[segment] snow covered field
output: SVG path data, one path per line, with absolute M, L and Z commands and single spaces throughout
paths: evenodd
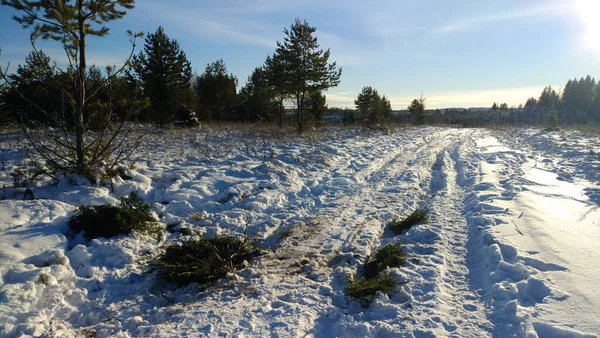
M 197 336 L 366 337 L 595 337 L 600 334 L 600 230 L 600 139 L 573 131 L 550 132 L 528 129 L 510 131 L 424 127 L 400 129 L 386 132 L 347 128 L 325 129 L 302 136 L 285 136 L 273 130 L 248 128 L 176 130 L 148 134 L 127 180 L 117 179 L 103 187 L 71 185 L 65 180 L 56 186 L 39 186 L 32 189 L 37 200 L 23 201 L 19 191 L 11 190 L 13 169 L 25 163 L 23 146 L 17 132 L 0 133 L 0 144 L 5 168 L 0 173 L 0 182 L 5 186 L 0 203 L 0 337 L 38 336 L 51 337 L 193 337 Z M 257 239 L 264 252 L 242 270 L 204 291 L 193 285 L 180 288 L 158 282 L 147 266 L 166 244 L 202 236 L 246 233 Z M 96 239 L 85 245 L 65 237 L 68 219 L 79 204 L 113 203 L 133 190 L 152 204 L 157 218 L 169 229 L 161 241 L 133 235 L 109 239 Z M 376 248 L 399 241 L 408 257 L 406 265 L 388 271 L 399 283 L 390 296 L 379 294 L 367 309 L 343 293 L 350 279 L 361 273 L 366 260 Z M 416 226 L 397 236 L 386 227 L 392 218 L 401 218 L 429 201 L 431 222 Z

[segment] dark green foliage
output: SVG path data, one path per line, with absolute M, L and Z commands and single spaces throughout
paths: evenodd
M 197 98 L 199 115 L 201 119 L 212 119 L 217 121 L 230 120 L 239 120 L 242 118 L 236 114 L 237 96 L 236 92 L 237 78 L 232 74 L 227 74 L 227 69 L 223 60 L 220 59 L 212 63 L 208 64 L 203 74 L 197 78 L 194 84 L 194 90 Z
M 163 27 L 159 27 L 154 34 L 148 34 L 145 40 L 144 50 L 134 57 L 133 61 L 135 72 L 142 85 L 145 94 L 150 100 L 150 119 L 162 126 L 175 120 L 182 104 L 186 106 L 192 106 L 194 100 L 190 85 L 192 74 L 191 64 L 176 40 L 171 40 L 165 33 Z
M 377 264 L 380 271 L 384 270 L 387 267 L 399 267 L 406 261 L 406 257 L 399 242 L 394 244 L 389 244 L 381 248 L 375 253 L 374 260 Z
M 564 122 L 571 123 L 577 122 L 581 123 L 590 122 L 599 122 L 599 112 L 594 108 L 598 108 L 597 104 L 598 94 L 598 88 L 594 78 L 589 75 L 586 78 L 574 79 L 567 82 L 562 93 L 561 104 L 565 114 Z
M 347 108 L 346 107 L 343 111 L 342 122 L 345 124 L 349 125 L 353 125 L 357 123 L 356 113 L 355 110 Z
M 266 70 L 262 67 L 257 67 L 253 72 L 244 86 L 240 91 L 240 118 L 246 121 L 273 121 L 279 113 L 279 105 L 275 95 L 270 85 Z
M 310 93 L 319 92 L 339 85 L 342 70 L 337 68 L 336 62 L 329 63 L 330 51 L 321 49 L 314 34 L 317 29 L 310 26 L 306 21 L 302 22 L 297 18 L 289 29 L 284 29 L 285 37 L 283 42 L 278 42 L 275 55 L 271 60 L 280 66 L 280 80 L 276 85 L 276 92 L 285 93 L 294 99 L 296 106 L 295 118 L 299 133 L 303 132 L 308 124 L 314 120 L 308 104 Z
M 388 267 L 400 267 L 406 261 L 406 257 L 399 242 L 394 244 L 390 244 L 378 249 L 372 259 L 366 262 L 364 266 L 363 277 L 366 279 L 375 278 Z
M 426 116 L 425 115 L 425 99 L 422 95 L 419 99 L 414 99 L 411 103 L 407 108 L 410 113 L 413 125 L 421 125 L 425 123 Z
M 144 203 L 142 198 L 133 193 L 127 197 L 120 198 L 120 206 L 114 206 L 109 204 L 105 204 L 96 206 L 80 206 L 73 217 L 71 217 L 68 224 L 70 232 L 74 235 L 83 232 L 84 237 L 89 241 L 95 238 L 103 237 L 108 238 L 117 236 L 122 234 L 126 235 L 133 232 L 145 234 L 157 235 L 161 232 L 156 220 L 151 214 L 151 205 Z
M 19 65 L 16 73 L 8 76 L 12 85 L 5 95 L 6 107 L 16 119 L 32 125 L 36 122 L 46 125 L 58 126 L 65 125 L 70 129 L 77 123 L 73 118 L 74 114 L 75 100 L 73 94 L 76 90 L 72 79 L 77 76 L 71 68 L 66 71 L 58 71 L 49 58 L 42 50 L 33 51 L 26 57 L 24 65 Z M 97 67 L 93 65 L 88 68 L 85 80 L 86 88 L 93 88 L 95 94 L 87 98 L 84 116 L 88 129 L 95 130 L 102 130 L 106 125 L 106 120 L 108 116 L 116 120 L 120 120 L 126 118 L 133 104 L 140 105 L 140 101 L 136 99 L 135 87 L 129 85 L 125 77 L 115 75 L 109 78 Z
M 369 86 L 365 86 L 354 102 L 356 107 L 361 114 L 362 122 L 369 126 L 372 126 L 385 123 L 390 120 L 392 110 L 390 102 L 385 96 L 380 96 L 376 90 Z
M 73 36 L 68 33 L 84 31 L 84 35 L 105 36 L 109 31 L 108 27 L 102 25 L 106 22 L 121 18 L 126 14 L 126 10 L 134 8 L 134 0 L 98 1 L 51 1 L 43 0 L 39 1 L 31 0 L 2 0 L 2 4 L 24 12 L 23 16 L 13 16 L 13 18 L 25 28 L 34 27 L 33 36 L 60 41 L 73 50 L 78 48 L 77 44 L 84 37 L 80 35 Z
M 6 101 L 6 96 L 10 88 L 4 83 L 0 83 L 0 125 L 3 125 L 16 122 L 16 116 L 13 111 L 10 110 Z
M 12 85 L 7 91 L 4 97 L 7 106 L 4 108 L 10 111 L 15 120 L 22 120 L 28 122 L 37 121 L 43 123 L 51 123 L 52 121 L 50 114 L 61 110 L 61 99 L 62 93 L 54 81 L 58 81 L 56 67 L 51 65 L 50 58 L 41 50 L 37 52 L 32 52 L 26 57 L 24 65 L 19 65 L 15 74 L 8 75 L 8 77 Z M 47 114 L 35 107 L 36 105 L 42 108 Z M 30 99 L 24 99 L 23 96 Z
M 551 107 L 547 114 L 547 118 L 546 122 L 547 130 L 552 131 L 554 131 L 558 130 L 559 121 L 558 120 L 558 113 L 555 107 L 553 107 L 555 106 Z
M 356 280 L 351 281 L 346 289 L 346 294 L 361 301 L 361 306 L 367 307 L 373 297 L 379 291 L 389 295 L 393 291 L 394 287 L 398 284 L 395 278 L 389 275 L 381 275 L 376 278 Z
M 284 100 L 290 96 L 286 88 L 287 78 L 284 76 L 286 69 L 282 56 L 276 53 L 272 56 L 268 56 L 265 62 L 264 68 L 267 81 L 272 94 L 275 98 L 277 103 L 278 126 L 282 127 L 285 113 Z
M 167 247 L 165 251 L 154 263 L 160 277 L 166 281 L 184 285 L 194 282 L 196 282 L 202 285 L 210 284 L 224 277 L 228 272 L 232 272 L 246 260 L 249 260 L 256 252 L 249 241 L 246 239 L 242 240 L 228 236 L 222 236 L 211 238 L 202 238 L 198 240 L 190 241 L 179 244 L 173 244 Z
M 100 88 L 87 88 L 87 37 L 92 36 L 105 36 L 109 33 L 108 22 L 122 18 L 128 10 L 134 8 L 134 0 L 96 1 L 1 0 L 1 4 L 9 6 L 20 13 L 12 18 L 25 28 L 32 28 L 31 40 L 33 44 L 37 38 L 59 41 L 69 57 L 69 66 L 65 72 L 72 87 L 57 86 L 68 99 L 64 106 L 68 106 L 68 112 L 61 110 L 64 116 L 70 112 L 70 121 L 63 117 L 59 124 L 60 131 L 57 136 L 53 131 L 45 130 L 41 133 L 42 137 L 26 130 L 25 135 L 33 149 L 46 162 L 40 165 L 49 167 L 45 173 L 56 179 L 56 172 L 78 173 L 89 177 L 90 172 L 96 171 L 112 159 L 115 163 L 127 158 L 128 149 L 122 149 L 127 135 L 119 135 L 123 127 L 123 122 L 116 126 L 111 107 L 102 118 L 104 125 L 101 129 L 105 131 L 112 129 L 112 135 L 107 137 L 103 134 L 99 137 L 85 137 L 96 119 L 85 106 Z M 116 71 L 107 67 L 109 79 L 121 72 L 123 68 Z M 128 32 L 135 47 L 135 39 L 142 35 Z M 0 68 L 0 74 L 5 78 L 7 73 Z M 109 81 L 102 81 L 101 87 L 107 85 Z M 74 137 L 68 134 L 74 130 Z
M 368 279 L 374 278 L 378 276 L 380 271 L 378 263 L 376 261 L 372 261 L 370 260 L 365 263 L 363 271 L 363 278 Z
M 321 123 L 326 112 L 328 108 L 326 104 L 326 96 L 319 92 L 313 92 L 309 94 L 307 105 L 310 111 L 311 119 L 317 123 Z
M 407 217 L 403 220 L 399 220 L 395 218 L 391 221 L 389 226 L 391 230 L 398 234 L 409 229 L 416 224 L 427 223 L 429 222 L 429 218 L 428 213 L 429 212 L 428 207 L 422 207 L 415 210 Z

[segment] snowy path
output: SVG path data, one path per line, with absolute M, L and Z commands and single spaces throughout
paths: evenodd
M 116 180 L 111 189 L 63 185 L 37 188 L 34 193 L 44 201 L 0 201 L 0 273 L 0 297 L 6 304 L 0 304 L 0 338 L 25 335 L 120 337 L 144 336 L 175 337 L 204 336 L 347 337 L 596 337 L 600 323 L 595 310 L 600 307 L 598 255 L 600 204 L 596 154 L 600 152 L 600 144 L 580 135 L 571 140 L 525 129 L 510 135 L 498 131 L 425 127 L 403 129 L 389 134 L 359 130 L 337 130 L 321 138 L 267 145 L 266 138 L 245 139 L 251 146 L 239 144 L 240 134 L 210 135 L 192 135 L 155 136 L 148 144 L 141 168 L 130 172 L 131 180 Z M 194 285 L 177 288 L 157 284 L 144 264 L 165 245 L 130 236 L 72 246 L 64 235 L 67 216 L 79 202 L 96 203 L 110 202 L 134 190 L 151 202 L 162 223 L 188 228 L 206 235 L 247 232 L 256 236 L 265 252 L 248 266 L 209 289 L 199 292 Z M 399 241 L 408 257 L 405 266 L 387 271 L 400 283 L 390 296 L 379 294 L 367 309 L 347 297 L 344 291 L 349 279 L 362 273 L 363 264 L 378 247 Z M 418 225 L 399 236 L 386 229 L 391 218 L 404 216 L 429 201 L 431 223 Z M 177 231 L 167 234 L 166 243 L 192 238 Z M 223 156 L 206 159 L 208 149 L 227 149 Z M 169 161 L 152 153 L 173 155 Z

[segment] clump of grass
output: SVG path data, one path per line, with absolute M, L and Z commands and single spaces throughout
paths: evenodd
M 151 214 L 151 205 L 144 203 L 143 199 L 136 194 L 132 192 L 129 196 L 121 198 L 119 207 L 110 204 L 106 204 L 95 206 L 80 206 L 74 215 L 70 219 L 68 223 L 69 230 L 73 236 L 82 232 L 85 239 L 89 241 L 95 238 L 103 237 L 108 238 L 117 236 L 123 234 L 129 234 L 133 232 L 157 236 L 161 234 L 161 229 L 157 221 Z
M 189 214 L 188 217 L 195 221 L 199 221 L 203 220 L 203 215 L 199 212 L 193 212 Z
M 397 282 L 395 278 L 389 275 L 382 275 L 375 278 L 356 280 L 351 281 L 346 289 L 346 294 L 360 301 L 362 307 L 366 307 L 371 301 L 374 295 L 379 291 L 389 295 L 397 284 Z
M 244 261 L 249 260 L 257 253 L 247 238 L 239 239 L 229 236 L 221 236 L 212 238 L 203 238 L 178 244 L 173 244 L 167 247 L 165 251 L 153 264 L 158 271 L 159 277 L 168 282 L 174 282 L 180 285 L 186 285 L 193 282 L 197 282 L 201 285 L 209 285 L 224 277 L 229 272 L 234 273 Z
M 398 234 L 408 230 L 413 226 L 418 224 L 429 223 L 430 220 L 428 215 L 429 211 L 428 205 L 423 207 L 419 207 L 412 212 L 409 216 L 402 220 L 396 218 L 392 219 L 389 226 L 392 231 Z

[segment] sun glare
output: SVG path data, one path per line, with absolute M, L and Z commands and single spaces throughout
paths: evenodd
M 600 0 L 574 0 L 572 3 L 574 10 L 583 27 L 583 31 L 581 37 L 581 41 L 583 48 L 600 53 L 600 21 L 597 16 L 600 12 Z

